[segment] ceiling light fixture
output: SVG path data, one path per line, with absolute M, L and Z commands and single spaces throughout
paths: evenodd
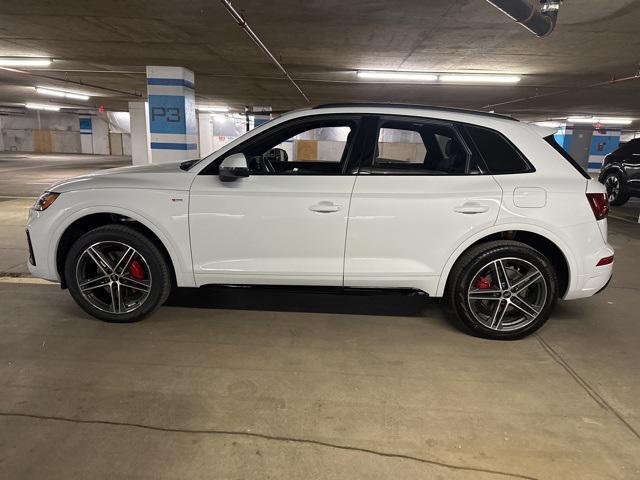
M 18 67 L 33 66 L 49 66 L 53 60 L 51 58 L 37 57 L 0 57 L 0 66 Z
M 27 103 L 25 108 L 38 110 L 55 111 L 59 111 L 61 107 L 52 105 L 47 105 L 32 103 Z
M 209 106 L 201 105 L 196 107 L 198 111 L 209 112 L 227 112 L 229 111 L 229 107 L 225 106 Z
M 521 80 L 521 76 L 515 75 L 481 74 L 480 74 L 443 74 L 438 77 L 441 83 L 469 83 L 473 84 L 480 83 L 494 84 L 492 83 L 509 84 L 513 84 L 517 83 Z
M 521 76 L 517 75 L 483 74 L 442 74 L 430 72 L 407 72 L 385 71 L 357 71 L 357 77 L 365 79 L 382 80 L 400 82 L 433 82 L 467 84 L 513 84 L 517 83 L 521 80 Z
M 559 128 L 562 124 L 558 121 L 538 121 L 533 123 L 535 124 L 535 125 L 543 127 L 554 128 Z
M 395 81 L 426 82 L 433 82 L 438 80 L 438 75 L 432 73 L 410 72 L 377 71 L 357 71 L 357 77 L 365 79 L 375 79 Z
M 582 116 L 571 116 L 567 118 L 567 122 L 571 123 L 586 124 L 594 124 L 601 123 L 599 124 L 622 125 L 628 125 L 633 122 L 633 118 L 621 117 L 604 117 L 592 116 L 588 117 Z
M 62 97 L 79 100 L 85 101 L 89 100 L 90 96 L 89 95 L 71 92 L 64 90 L 57 90 L 44 87 L 36 87 L 36 92 L 39 94 L 58 97 Z

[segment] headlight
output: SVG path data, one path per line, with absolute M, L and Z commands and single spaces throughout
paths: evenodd
M 37 211 L 43 211 L 50 207 L 53 204 L 60 194 L 52 192 L 44 192 L 39 198 L 34 205 L 33 209 Z

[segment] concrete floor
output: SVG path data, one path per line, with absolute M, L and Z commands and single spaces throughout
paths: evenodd
M 0 196 L 38 196 L 52 183 L 71 177 L 102 169 L 113 168 L 131 164 L 131 156 L 116 156 L 73 154 L 44 154 L 0 152 Z
M 615 276 L 609 288 L 592 299 L 560 303 L 549 322 L 538 334 L 517 342 L 493 342 L 470 337 L 452 327 L 437 301 L 406 297 L 317 295 L 286 292 L 208 289 L 180 291 L 150 319 L 131 325 L 106 324 L 87 317 L 57 285 L 32 283 L 28 277 L 0 279 L 0 478 L 16 479 L 185 478 L 264 479 L 268 478 L 493 479 L 640 479 L 640 328 L 639 225 L 614 219 L 610 221 L 611 241 L 617 250 Z M 7 265 L 24 256 L 23 225 L 28 199 L 4 199 L 0 204 L 0 262 Z

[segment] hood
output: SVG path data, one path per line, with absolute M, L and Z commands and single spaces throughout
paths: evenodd
M 124 167 L 102 170 L 60 181 L 47 188 L 47 190 L 62 193 L 77 190 L 104 188 L 135 188 L 169 190 L 189 190 L 190 186 L 195 174 L 181 169 L 180 162 L 163 163 L 140 166 Z

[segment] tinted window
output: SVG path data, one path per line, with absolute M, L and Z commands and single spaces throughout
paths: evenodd
M 634 139 L 620 146 L 614 153 L 614 155 L 627 155 L 640 154 L 640 139 Z
M 471 126 L 467 126 L 467 130 L 481 154 L 490 173 L 495 174 L 508 174 L 529 172 L 533 170 L 520 153 L 502 135 L 495 131 L 483 128 Z
M 554 134 L 544 138 L 549 144 L 569 162 L 583 177 L 589 179 L 591 178 L 573 158 L 569 154 L 561 145 L 559 145 L 555 139 Z
M 372 173 L 408 174 L 423 175 L 466 174 L 469 157 L 467 151 L 453 129 L 447 126 L 426 124 L 421 122 L 403 121 L 383 121 L 378 131 L 376 150 L 373 162 Z

